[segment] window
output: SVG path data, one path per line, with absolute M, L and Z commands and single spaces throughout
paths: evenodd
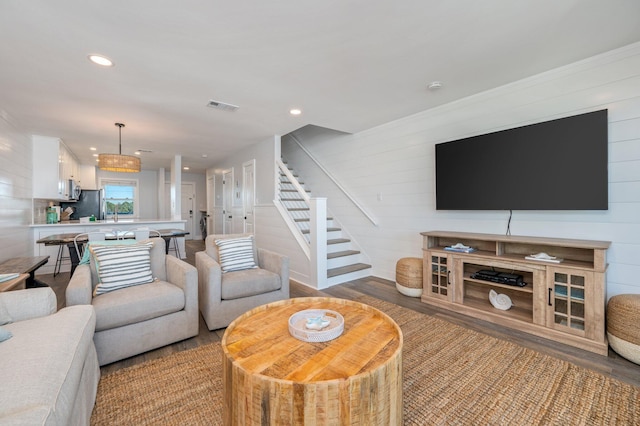
M 135 180 L 103 179 L 100 186 L 104 189 L 105 203 L 105 214 L 108 216 L 114 216 L 117 208 L 117 212 L 119 216 L 126 216 L 132 218 L 139 217 L 139 210 L 137 200 L 137 190 L 138 182 Z

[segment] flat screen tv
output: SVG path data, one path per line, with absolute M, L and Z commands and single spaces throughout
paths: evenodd
M 608 210 L 608 130 L 607 109 L 583 114 L 467 138 L 435 145 L 436 177 L 436 210 Z

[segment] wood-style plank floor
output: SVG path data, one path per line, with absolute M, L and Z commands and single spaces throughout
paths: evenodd
M 573 363 L 634 385 L 640 387 L 640 366 L 628 361 L 609 349 L 609 354 L 605 357 L 525 333 L 424 304 L 417 298 L 407 297 L 396 291 L 394 282 L 374 277 L 369 277 L 349 282 L 320 291 L 292 282 L 290 292 L 291 297 L 325 296 L 354 299 L 364 294 L 442 319 L 469 329 L 475 330 Z M 101 367 L 101 372 L 105 374 L 150 360 L 169 355 L 176 352 L 221 340 L 225 329 L 209 331 L 200 316 L 200 331 L 198 336 L 155 350 Z M 58 297 L 59 308 L 64 307 L 64 292 L 69 280 L 69 273 L 62 273 L 55 277 L 51 275 L 39 275 L 38 279 L 52 287 Z M 195 252 L 205 249 L 203 241 L 192 240 L 186 242 L 187 260 L 190 264 L 195 265 Z

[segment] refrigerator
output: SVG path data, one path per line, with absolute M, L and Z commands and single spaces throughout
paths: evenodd
M 105 216 L 104 199 L 104 189 L 96 190 L 85 190 L 83 189 L 80 194 L 77 202 L 61 203 L 61 207 L 64 212 L 64 208 L 71 207 L 74 211 L 70 216 L 70 220 L 78 220 L 82 217 L 89 217 L 93 214 L 97 220 L 104 220 Z

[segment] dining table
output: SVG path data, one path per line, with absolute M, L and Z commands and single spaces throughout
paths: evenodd
M 70 275 L 72 275 L 80 261 L 80 258 L 75 248 L 75 242 L 82 246 L 88 241 L 88 235 L 85 233 L 63 233 L 59 234 L 54 234 L 41 238 L 36 241 L 39 244 L 43 244 L 46 246 L 53 246 L 66 245 L 69 250 L 69 256 L 71 263 Z M 191 233 L 181 229 L 157 229 L 158 233 L 165 243 L 165 253 L 168 254 L 171 239 L 185 236 Z M 108 240 L 115 240 L 123 237 L 124 231 L 122 234 L 118 233 L 107 233 L 105 237 Z M 134 238 L 134 234 L 128 233 L 123 238 Z M 154 237 L 154 235 L 149 236 Z

